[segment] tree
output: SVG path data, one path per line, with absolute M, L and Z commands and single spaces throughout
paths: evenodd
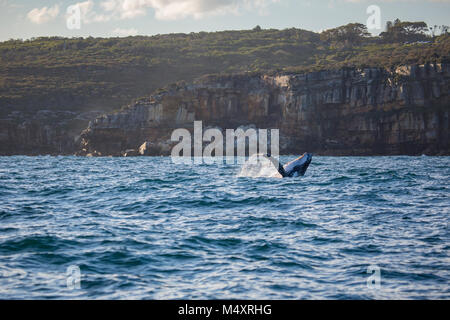
M 393 22 L 391 21 L 387 21 L 385 31 L 388 32 L 392 29 L 393 25 Z
M 366 25 L 358 23 L 351 23 L 344 26 L 339 27 L 323 31 L 320 35 L 321 40 L 325 41 L 329 43 L 338 44 L 343 44 L 346 46 L 358 45 L 366 38 L 370 36 Z
M 398 19 L 397 18 L 394 22 L 388 21 L 386 25 L 386 31 L 381 33 L 380 35 L 384 41 L 389 42 L 401 42 L 418 41 L 426 39 L 426 33 L 428 30 L 427 24 L 423 21 L 417 22 L 411 22 L 405 21 L 403 22 Z
M 429 27 L 429 28 L 431 35 L 433 38 L 437 36 L 439 30 L 439 35 L 444 35 L 448 33 L 448 31 L 449 27 L 445 25 L 437 26 L 439 25 L 435 25 L 431 27 Z

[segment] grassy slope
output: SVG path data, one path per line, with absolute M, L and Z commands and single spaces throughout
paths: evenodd
M 450 36 L 443 36 L 425 44 L 380 44 L 375 37 L 356 47 L 334 47 L 320 40 L 319 34 L 299 29 L 243 31 L 160 35 L 148 37 L 67 39 L 61 38 L 40 38 L 29 41 L 9 41 L 0 43 L 0 119 L 14 111 L 30 114 L 42 109 L 77 111 L 100 110 L 108 112 L 117 109 L 135 98 L 149 94 L 153 91 L 170 83 L 182 80 L 188 81 L 205 74 L 254 71 L 259 72 L 302 72 L 351 66 L 380 66 L 389 67 L 407 63 L 421 63 L 443 59 L 450 55 Z

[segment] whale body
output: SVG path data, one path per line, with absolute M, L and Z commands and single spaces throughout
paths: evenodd
M 303 155 L 292 161 L 283 166 L 280 162 L 275 159 L 268 154 L 264 156 L 271 161 L 274 165 L 283 178 L 292 177 L 304 176 L 308 167 L 312 160 L 312 154 L 308 153 L 304 153 Z

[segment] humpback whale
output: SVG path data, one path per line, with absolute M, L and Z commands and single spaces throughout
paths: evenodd
M 289 177 L 293 177 L 304 176 L 305 173 L 312 159 L 312 154 L 308 153 L 304 153 L 303 155 L 292 161 L 283 166 L 280 162 L 275 159 L 269 154 L 264 155 L 264 157 L 271 161 L 283 178 Z

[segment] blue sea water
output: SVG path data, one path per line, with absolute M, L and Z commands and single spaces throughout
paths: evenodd
M 0 299 L 7 299 L 336 299 L 450 299 L 449 221 L 450 207 L 450 157 L 314 157 L 305 177 L 292 179 L 241 176 L 241 165 L 174 165 L 169 158 L 121 158 L 31 157 L 0 157 Z M 66 274 L 70 265 L 80 270 L 80 288 L 72 287 L 73 274 Z M 293 157 L 282 157 L 284 163 Z

